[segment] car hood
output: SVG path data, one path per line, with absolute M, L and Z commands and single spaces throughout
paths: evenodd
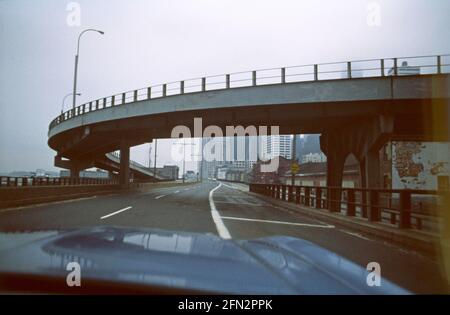
M 108 226 L 62 231 L 53 231 L 42 233 L 0 233 L 0 272 L 7 272 L 46 275 L 67 275 L 66 267 L 69 262 L 79 262 L 81 269 L 81 278 L 97 279 L 217 293 L 254 294 L 403 294 L 409 293 L 385 279 L 381 279 L 381 286 L 368 286 L 366 281 L 369 271 L 362 267 L 328 250 L 302 239 L 284 236 L 277 236 L 248 240 L 225 240 L 213 234 L 206 234 Z

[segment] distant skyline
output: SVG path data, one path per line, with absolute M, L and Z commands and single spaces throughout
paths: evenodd
M 81 43 L 78 89 L 82 94 L 78 99 L 78 104 L 102 97 L 155 84 L 208 75 L 282 66 L 398 56 L 429 55 L 450 53 L 448 34 L 450 27 L 450 1 L 408 0 L 346 1 L 324 0 L 299 1 L 233 0 L 186 0 L 122 1 L 0 0 L 0 160 L 0 172 L 41 169 L 60 170 L 53 166 L 54 151 L 47 146 L 48 123 L 60 113 L 63 96 L 72 91 L 74 58 L 78 34 L 84 29 L 93 27 L 105 31 L 105 35 L 86 34 Z M 182 167 L 181 162 L 174 163 L 170 156 L 170 146 L 173 140 L 158 140 L 158 165 L 175 164 Z M 148 144 L 132 148 L 131 158 L 144 165 L 148 165 Z M 80 9 L 80 25 L 70 25 L 66 22 L 72 12 L 68 6 L 73 1 Z M 187 170 L 197 170 L 197 162 L 188 162 Z M 71 105 L 68 98 L 66 108 Z

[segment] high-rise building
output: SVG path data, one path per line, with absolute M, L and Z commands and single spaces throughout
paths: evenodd
M 292 151 L 292 135 L 271 135 L 269 136 L 260 136 L 260 153 L 262 156 L 261 158 L 264 160 L 271 159 L 279 156 L 283 157 L 287 159 L 291 159 Z

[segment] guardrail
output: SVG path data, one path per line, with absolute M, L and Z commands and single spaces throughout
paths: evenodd
M 20 177 L 0 176 L 0 188 L 5 187 L 16 187 L 39 186 L 58 186 L 81 185 L 99 185 L 118 184 L 118 179 L 113 178 L 113 179 L 86 178 L 84 177 L 77 178 L 65 177 Z
M 440 55 L 422 56 L 373 59 L 294 66 L 278 68 L 272 68 L 210 76 L 166 83 L 120 93 L 88 102 L 62 113 L 50 123 L 49 129 L 71 118 L 91 112 L 128 103 L 182 94 L 255 86 L 274 84 L 285 84 L 299 82 L 346 79 L 368 77 L 382 77 L 387 76 L 440 74 L 445 73 L 450 73 L 450 54 Z
M 334 212 L 342 213 L 349 217 L 360 217 L 372 222 L 382 222 L 403 229 L 412 229 L 434 231 L 439 230 L 440 197 L 449 192 L 441 192 L 430 190 L 375 189 L 307 186 L 296 186 L 277 184 L 267 184 L 251 183 L 249 187 L 250 191 L 277 199 L 295 203 L 318 209 L 329 209 Z M 341 192 L 341 199 L 331 199 L 333 195 L 338 197 Z

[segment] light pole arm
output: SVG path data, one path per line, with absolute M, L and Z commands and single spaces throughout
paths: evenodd
M 67 98 L 68 97 L 72 95 L 74 93 L 68 93 L 68 94 L 64 96 L 62 103 L 61 112 L 62 115 L 64 111 L 65 102 Z M 78 96 L 79 96 L 82 94 L 80 93 L 75 94 Z
M 76 55 L 79 55 L 80 41 L 81 38 L 83 34 L 89 31 L 92 31 L 97 32 L 101 34 L 105 34 L 103 33 L 105 32 L 94 29 L 87 29 L 85 30 L 84 30 L 79 34 L 77 44 L 77 51 Z

